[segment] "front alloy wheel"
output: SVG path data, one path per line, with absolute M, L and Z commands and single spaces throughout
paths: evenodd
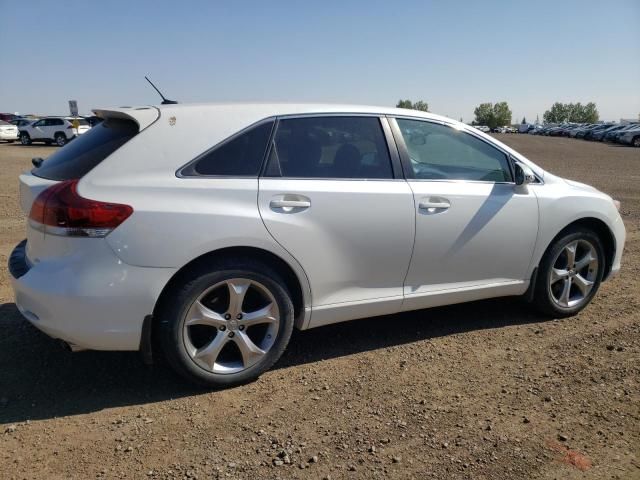
M 593 288 L 598 275 L 598 259 L 595 247 L 589 241 L 581 239 L 569 242 L 558 254 L 553 264 L 549 280 L 549 288 L 551 297 L 556 304 L 563 308 L 570 308 L 578 306 L 585 302 Z
M 567 317 L 574 315 L 587 306 L 597 291 L 602 280 L 605 268 L 605 258 L 602 243 L 598 235 L 585 227 L 575 226 L 567 229 L 559 235 L 546 251 L 539 264 L 535 287 L 534 304 L 542 312 L 557 318 Z

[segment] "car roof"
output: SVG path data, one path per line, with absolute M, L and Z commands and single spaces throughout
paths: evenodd
M 275 116 L 314 114 L 364 114 L 420 117 L 449 122 L 456 121 L 433 113 L 409 109 L 405 109 L 380 106 L 344 104 L 306 103 L 241 103 L 193 103 L 158 105 L 132 106 L 114 108 L 98 109 L 93 110 L 97 116 L 102 116 L 100 112 L 119 112 L 130 115 L 136 111 L 141 111 L 149 109 L 158 109 L 163 115 L 169 112 L 173 114 L 192 114 L 196 115 L 204 113 L 229 112 L 241 112 L 245 115 L 252 113 L 257 117 L 265 118 Z

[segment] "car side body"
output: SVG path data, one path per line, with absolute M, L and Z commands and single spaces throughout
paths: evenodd
M 103 238 L 63 237 L 29 222 L 22 267 L 17 252 L 12 272 L 17 305 L 22 314 L 41 330 L 78 348 L 102 350 L 143 350 L 159 305 L 189 268 L 237 255 L 253 257 L 273 267 L 288 289 L 295 311 L 295 326 L 302 330 L 348 320 L 502 296 L 524 295 L 531 291 L 541 260 L 555 239 L 570 226 L 583 225 L 601 235 L 606 260 L 603 279 L 619 271 L 626 230 L 611 197 L 588 186 L 552 175 L 504 144 L 468 125 L 434 114 L 401 109 L 340 105 L 272 104 L 195 104 L 95 110 L 97 117 L 135 122 L 140 131 L 80 178 L 76 188 L 80 197 L 131 206 L 133 214 Z M 379 128 L 392 165 L 386 178 L 311 178 L 268 174 L 265 158 L 259 175 L 206 175 L 190 169 L 197 160 L 263 123 L 276 131 L 296 119 L 326 118 L 370 118 Z M 499 181 L 411 178 L 408 148 L 400 133 L 422 128 L 452 130 L 509 160 L 509 170 L 519 163 L 533 176 L 526 184 L 518 184 L 509 172 Z M 22 209 L 28 214 L 39 194 L 59 180 L 38 176 L 38 169 L 20 176 Z M 415 148 L 420 149 L 423 140 L 418 131 Z

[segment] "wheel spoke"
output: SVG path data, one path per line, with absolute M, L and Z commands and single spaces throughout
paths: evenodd
M 273 323 L 277 321 L 275 314 L 274 304 L 271 303 L 266 306 L 256 311 L 243 314 L 243 319 L 238 323 L 246 327 L 249 327 L 253 325 L 269 323 Z
M 570 306 L 569 305 L 571 287 L 572 283 L 572 279 L 571 277 L 567 277 L 564 281 L 563 289 L 561 294 L 558 300 L 560 304 L 566 307 Z
M 233 338 L 241 353 L 244 367 L 244 369 L 256 363 L 266 352 L 259 348 L 249 337 L 245 332 L 239 331 Z
M 222 315 L 204 306 L 200 301 L 196 301 L 190 310 L 184 325 L 190 326 L 197 325 L 205 325 L 218 328 L 226 325 L 226 321 Z
M 572 267 L 575 262 L 576 251 L 577 247 L 577 242 L 572 242 L 565 247 L 565 251 L 567 258 L 567 267 L 568 269 L 572 268 Z
M 569 274 L 567 269 L 562 269 L 552 268 L 551 275 L 551 284 L 553 284 L 560 280 L 563 280 L 567 278 Z
M 594 256 L 591 250 L 579 260 L 575 262 L 576 268 L 575 266 L 575 271 L 579 272 L 588 266 L 593 268 L 596 262 L 597 262 L 597 258 Z
M 210 343 L 196 351 L 194 357 L 196 360 L 200 360 L 208 366 L 210 370 L 214 370 L 214 364 L 223 348 L 229 340 L 228 336 L 221 332 L 218 332 L 215 338 Z
M 577 274 L 573 279 L 574 284 L 578 287 L 584 297 L 588 295 L 594 285 L 594 281 L 589 281 L 579 274 Z
M 229 302 L 228 313 L 233 317 L 235 317 L 242 312 L 242 307 L 246 293 L 251 283 L 247 280 L 234 279 L 227 282 L 227 284 L 229 291 Z

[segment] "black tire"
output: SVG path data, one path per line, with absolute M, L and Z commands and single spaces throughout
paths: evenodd
M 7 143 L 11 144 L 14 143 L 14 140 L 7 140 Z
M 640 147 L 640 136 L 637 136 L 633 138 L 631 142 L 631 145 L 635 147 Z
M 536 282 L 533 304 L 541 313 L 557 318 L 566 318 L 576 314 L 588 305 L 597 292 L 602 280 L 605 268 L 605 257 L 602 243 L 598 235 L 591 230 L 584 227 L 577 226 L 568 228 L 559 234 L 544 254 L 539 266 Z M 594 247 L 597 255 L 598 267 L 591 290 L 578 305 L 570 307 L 560 306 L 554 299 L 551 290 L 550 282 L 554 262 L 565 246 L 576 240 L 584 240 Z
M 24 145 L 31 145 L 32 143 L 32 141 L 28 133 L 24 132 L 22 132 L 20 136 L 21 144 Z
M 60 147 L 64 146 L 67 142 L 67 140 L 66 136 L 62 133 L 56 133 L 54 137 L 54 140 L 57 146 L 58 145 Z
M 228 387 L 246 383 L 254 380 L 271 367 L 281 356 L 286 348 L 292 333 L 294 321 L 294 310 L 290 295 L 284 283 L 273 269 L 263 263 L 247 258 L 229 258 L 214 264 L 200 265 L 186 273 L 180 280 L 180 284 L 176 286 L 164 296 L 164 300 L 156 310 L 158 332 L 162 351 L 169 365 L 180 375 L 190 381 L 205 387 Z M 183 323 L 188 311 L 199 296 L 213 285 L 232 278 L 244 278 L 259 282 L 269 290 L 276 302 L 280 315 L 276 338 L 271 347 L 257 363 L 239 372 L 229 374 L 212 372 L 203 368 L 194 361 L 188 353 L 183 338 Z

